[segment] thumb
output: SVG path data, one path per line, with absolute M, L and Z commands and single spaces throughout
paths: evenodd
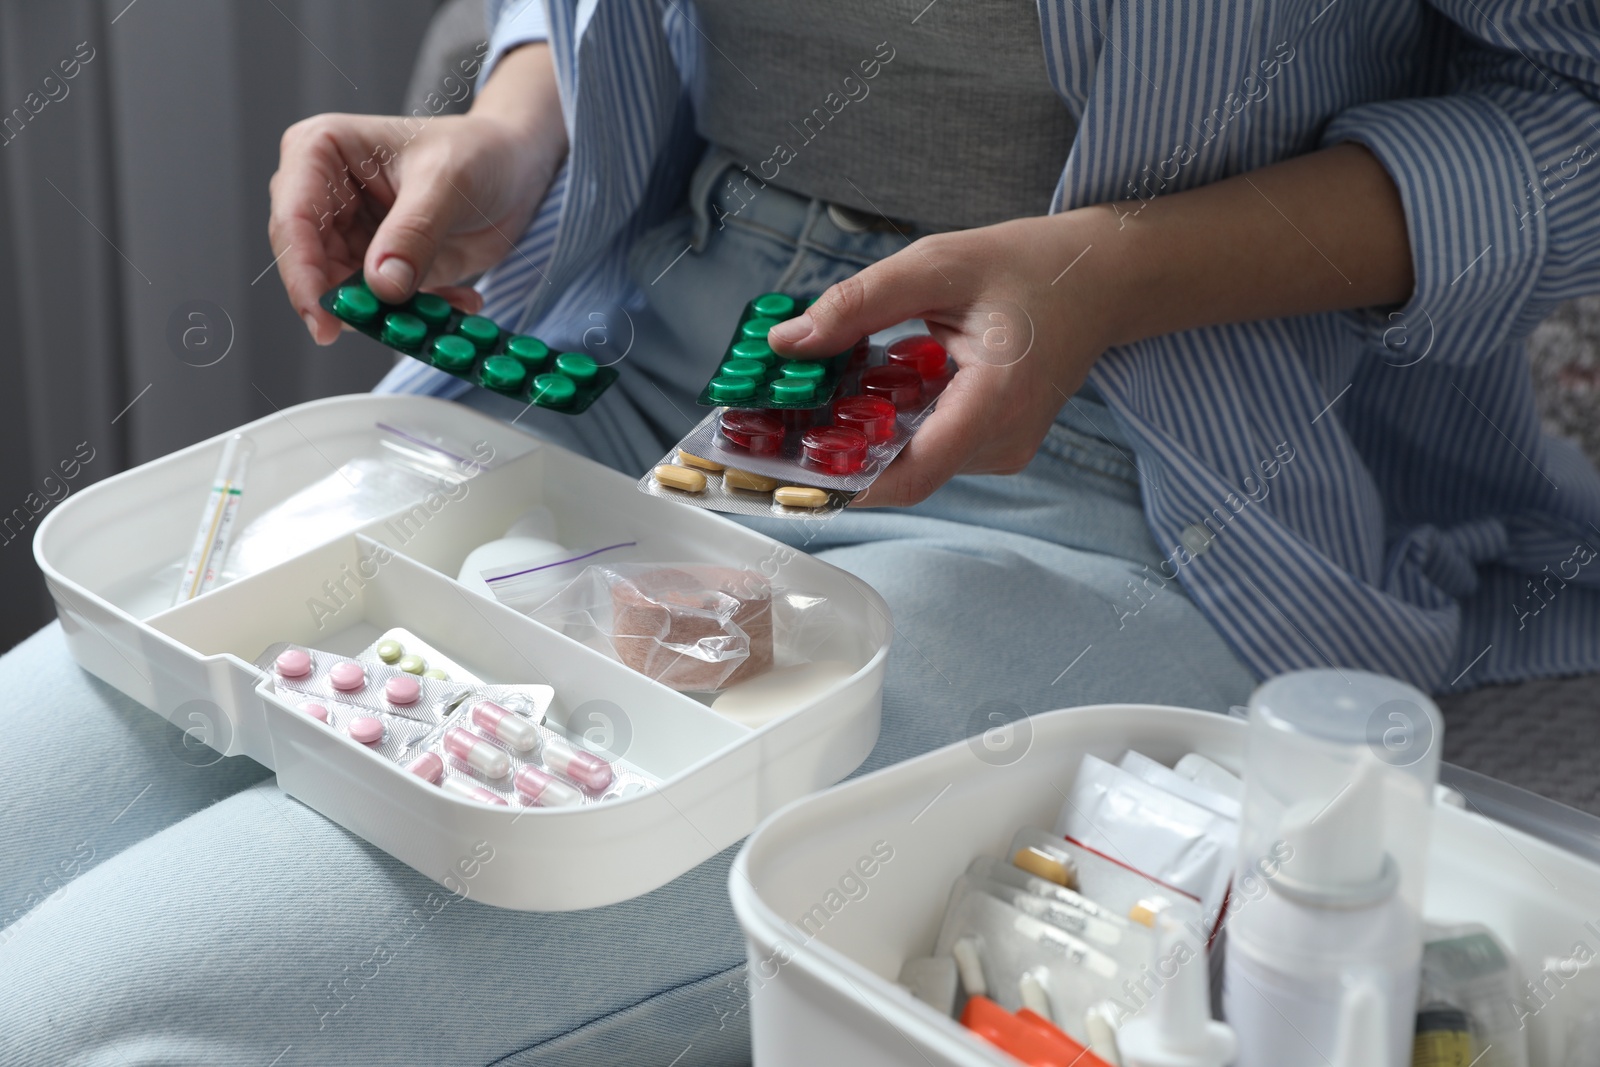
M 836 354 L 873 332 L 956 305 L 964 291 L 940 270 L 916 244 L 869 266 L 829 288 L 802 314 L 770 329 L 769 341 L 780 354 L 818 357 Z
M 395 201 L 376 231 L 364 257 L 363 268 L 367 284 L 380 299 L 389 303 L 399 303 L 412 295 L 433 264 L 445 236 L 456 222 L 461 198 L 443 174 L 436 172 L 424 175 L 408 176 L 398 190 Z

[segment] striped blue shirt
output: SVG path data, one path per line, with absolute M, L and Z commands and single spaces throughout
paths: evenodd
M 1415 292 L 1405 306 L 1204 328 L 1110 350 L 1089 377 L 1137 452 L 1147 521 L 1168 556 L 1163 566 L 1259 675 L 1332 664 L 1386 672 L 1433 691 L 1600 668 L 1600 476 L 1573 446 L 1540 432 L 1524 339 L 1560 301 L 1600 290 L 1600 6 L 1577 0 L 1040 0 L 1040 24 L 1051 81 L 1079 123 L 1052 210 L 1119 200 L 1129 212 L 1155 195 L 1199 186 L 1337 142 L 1361 142 L 1380 159 L 1400 190 L 1414 259 Z M 667 216 L 698 156 L 689 91 L 703 43 L 682 0 L 489 0 L 495 28 L 491 57 L 524 40 L 549 39 L 561 85 L 572 152 L 517 250 L 482 280 L 487 315 L 558 341 L 582 333 L 585 309 L 636 300 L 623 261 L 636 236 Z M 405 360 L 379 390 L 459 396 L 463 383 Z

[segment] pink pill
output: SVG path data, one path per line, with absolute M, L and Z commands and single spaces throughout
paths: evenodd
M 551 769 L 576 782 L 591 794 L 602 792 L 614 779 L 614 773 L 610 764 L 599 756 L 576 748 L 558 738 L 551 738 L 544 746 L 540 755 L 543 762 Z
M 442 758 L 436 753 L 428 752 L 421 755 L 411 762 L 405 769 L 410 773 L 430 783 L 437 784 L 443 776 L 444 766 Z
M 420 682 L 414 677 L 408 674 L 401 674 L 389 678 L 385 684 L 385 697 L 390 703 L 400 705 L 409 705 L 415 703 L 419 697 L 421 690 Z
M 349 736 L 361 743 L 370 745 L 382 739 L 384 732 L 384 726 L 381 720 L 372 716 L 360 716 L 351 721 L 347 731 Z
M 557 807 L 574 806 L 582 803 L 582 794 L 575 788 L 532 765 L 525 765 L 517 771 L 514 779 L 515 789 L 531 803 L 543 807 Z
M 275 664 L 277 672 L 280 676 L 291 678 L 299 678 L 308 674 L 311 670 L 312 662 L 310 654 L 302 649 L 287 649 L 276 658 Z
M 330 669 L 328 673 L 329 682 L 336 689 L 342 691 L 353 691 L 363 687 L 366 680 L 364 671 L 360 664 L 350 661 L 343 661 Z
M 442 789 L 459 797 L 481 803 L 503 806 L 509 806 L 508 801 L 489 790 L 458 778 L 452 777 L 443 780 L 440 784 Z
M 324 723 L 329 722 L 329 712 L 326 706 L 322 704 L 314 702 L 308 702 L 300 705 L 300 710 L 305 714 Z

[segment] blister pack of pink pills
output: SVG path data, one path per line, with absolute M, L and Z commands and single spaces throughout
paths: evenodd
M 924 333 L 899 337 L 882 346 L 860 343 L 839 380 L 837 391 L 827 407 L 797 410 L 716 409 L 691 431 L 637 486 L 645 493 L 724 512 L 800 518 L 839 508 L 869 486 L 908 443 L 955 373 L 955 365 L 939 342 Z
M 629 795 L 656 785 L 655 780 L 629 764 L 592 751 L 545 724 L 546 715 L 555 695 L 551 686 L 534 684 L 472 684 L 418 675 L 381 661 L 393 650 L 381 647 L 395 638 L 387 634 L 355 659 L 287 643 L 271 645 L 257 660 L 257 666 L 272 673 L 276 689 L 291 695 L 300 711 L 351 737 L 427 782 L 464 799 L 497 806 L 571 807 Z M 408 632 L 409 644 L 421 656 L 433 651 Z
M 411 772 L 462 798 L 493 805 L 552 808 L 572 807 L 631 795 L 654 786 L 655 780 L 624 761 L 604 756 L 570 739 L 545 723 L 514 713 L 493 700 L 472 696 L 461 703 L 461 713 L 430 740 L 428 750 L 407 767 Z
M 433 727 L 444 721 L 462 699 L 468 687 L 459 682 L 420 677 L 386 664 L 348 658 L 288 643 L 270 646 L 257 661 L 257 666 L 272 672 L 276 688 L 325 704 L 330 701 L 382 714 L 407 718 Z

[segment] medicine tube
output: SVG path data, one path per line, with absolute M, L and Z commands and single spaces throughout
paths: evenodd
M 185 573 L 172 602 L 176 604 L 195 598 L 214 587 L 226 559 L 240 503 L 249 462 L 254 452 L 254 442 L 240 434 L 233 434 L 225 444 L 185 567 Z
M 491 779 L 501 779 L 510 773 L 511 761 L 507 753 L 464 729 L 452 726 L 444 733 L 444 747 L 449 754 L 463 761 L 474 770 Z
M 1301 1059 L 1306 1045 L 1332 1051 L 1348 997 L 1376 993 L 1385 1007 L 1381 1024 L 1389 1063 L 1410 1062 L 1422 947 L 1422 901 L 1442 737 L 1440 713 L 1428 697 L 1401 681 L 1346 669 L 1292 672 L 1267 681 L 1250 698 L 1244 802 L 1234 896 L 1240 902 L 1229 916 L 1224 998 L 1226 1016 L 1239 1034 L 1238 1067 L 1274 1067 Z

